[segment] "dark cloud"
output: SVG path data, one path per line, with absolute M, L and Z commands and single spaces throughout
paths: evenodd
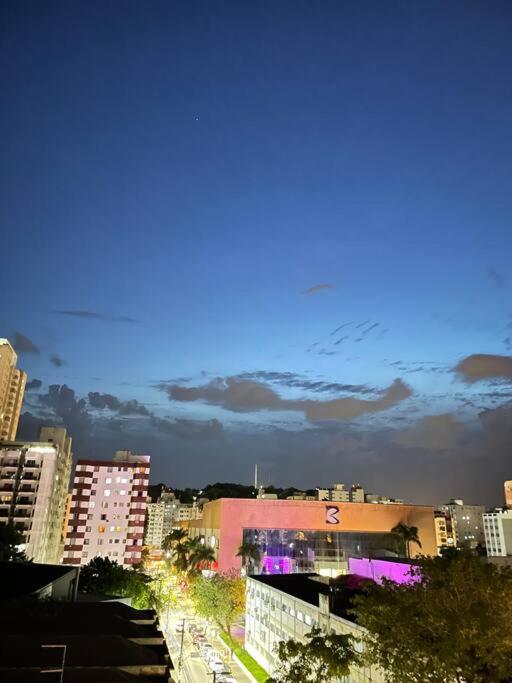
M 138 323 L 138 321 L 130 317 L 122 315 L 114 315 L 104 314 L 92 311 L 74 309 L 76 310 L 55 310 L 54 313 L 65 316 L 82 318 L 85 319 L 92 319 L 107 322 Z
M 381 324 L 377 322 L 375 323 L 374 323 L 369 327 L 362 332 L 363 336 L 365 336 L 375 329 Z
M 504 344 L 506 349 L 512 351 L 512 337 L 508 336 L 510 337 L 506 337 L 503 341 Z
M 209 439 L 222 437 L 223 433 L 223 426 L 221 422 L 215 419 L 204 421 L 185 419 L 180 419 L 170 420 L 152 416 L 151 422 L 161 433 L 173 435 L 181 439 Z
M 41 404 L 52 409 L 56 417 L 60 419 L 72 435 L 78 434 L 91 429 L 92 424 L 91 417 L 87 410 L 85 398 L 78 399 L 75 394 L 75 391 L 64 384 L 65 385 L 50 385 L 47 393 L 38 397 Z
M 177 385 L 171 385 L 166 388 L 170 399 L 183 402 L 203 401 L 212 405 L 217 405 L 234 412 L 251 412 L 263 410 L 278 411 L 294 411 L 303 412 L 310 421 L 332 420 L 348 420 L 366 414 L 384 411 L 411 396 L 412 392 L 401 380 L 395 380 L 392 385 L 382 392 L 379 398 L 372 400 L 347 397 L 321 401 L 308 399 L 294 400 L 281 398 L 274 389 L 262 383 L 233 377 L 223 379 L 218 378 L 205 385 L 194 387 L 185 387 Z
M 499 287 L 503 287 L 506 281 L 506 279 L 504 275 L 493 268 L 490 268 L 487 272 L 487 274 L 490 280 Z
M 60 368 L 61 367 L 65 364 L 65 361 L 57 354 L 53 354 L 50 358 L 51 363 L 56 367 Z
M 333 330 L 330 334 L 330 336 L 333 336 L 342 329 L 353 324 L 353 321 L 351 321 L 342 324 Z
M 34 379 L 26 383 L 26 390 L 28 391 L 41 388 L 42 386 L 42 381 L 38 379 Z
M 365 394 L 373 394 L 377 390 L 364 385 L 359 385 L 320 381 L 321 380 L 311 380 L 295 373 L 289 372 L 267 371 L 259 370 L 261 371 L 248 372 L 242 373 L 231 378 L 241 380 L 252 380 L 277 383 L 281 385 L 296 388 L 312 391 L 319 393 L 324 392 L 338 393 L 345 392 Z M 166 386 L 161 387 L 165 390 Z
M 369 323 L 372 321 L 369 319 L 368 319 L 363 322 L 356 325 L 356 329 L 360 329 L 364 327 Z
M 332 289 L 333 289 L 333 285 L 329 283 L 325 283 L 323 284 L 318 284 L 311 287 L 305 290 L 303 293 L 307 295 L 312 295 Z
M 463 359 L 455 366 L 455 370 L 466 382 L 471 383 L 484 380 L 499 378 L 512 380 L 512 356 L 497 355 L 491 354 L 473 354 Z
M 148 416 L 152 414 L 150 412 L 145 406 L 134 399 L 126 401 L 122 401 L 117 397 L 111 394 L 95 392 L 88 392 L 88 398 L 89 404 L 92 408 L 101 409 L 107 409 L 111 411 L 116 412 L 121 415 L 133 415 Z
M 40 352 L 39 348 L 35 345 L 33 341 L 21 333 L 16 331 L 13 336 L 13 340 L 12 344 L 16 352 L 29 354 L 30 353 L 35 354 L 39 354 Z

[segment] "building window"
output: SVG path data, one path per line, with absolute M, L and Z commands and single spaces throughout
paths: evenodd
M 112 483 L 112 478 L 109 477 L 105 479 L 105 483 L 108 484 Z
M 98 528 L 98 532 L 101 533 L 105 533 L 105 530 L 107 528 L 103 525 L 99 525 Z
M 105 497 L 109 497 L 111 495 L 111 491 L 109 489 L 105 489 L 107 490 L 104 490 L 104 495 Z
M 90 526 L 86 526 L 86 532 L 91 532 L 91 528 Z

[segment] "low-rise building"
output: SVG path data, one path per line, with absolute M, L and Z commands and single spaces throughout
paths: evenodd
M 483 524 L 487 554 L 490 557 L 503 557 L 512 556 L 512 509 L 501 509 L 491 512 L 483 513 Z
M 369 493 L 365 495 L 365 502 L 373 504 L 389 504 L 400 505 L 404 504 L 403 499 L 393 498 L 384 495 Z
M 350 600 L 360 589 L 360 580 L 350 575 L 334 579 L 326 579 L 315 574 L 292 574 L 290 575 L 252 576 L 247 578 L 246 591 L 246 615 L 245 648 L 251 655 L 267 671 L 272 674 L 279 664 L 276 654 L 276 649 L 280 641 L 292 639 L 304 642 L 306 634 L 317 626 L 323 633 L 349 634 L 355 637 L 357 651 L 362 651 L 362 642 L 364 635 L 364 629 L 355 623 L 349 611 Z M 348 683 L 384 683 L 385 678 L 379 670 L 373 667 L 354 667 L 349 677 L 344 680 Z
M 58 564 L 61 560 L 63 548 L 62 539 L 62 528 L 72 464 L 71 441 L 64 428 L 44 427 L 40 433 L 40 442 L 4 442 L 0 444 L 0 524 L 10 524 L 24 536 L 25 542 L 23 548 L 28 558 L 38 563 Z
M 321 488 L 317 489 L 317 500 L 322 501 L 347 502 L 351 501 L 349 492 L 345 489 L 345 485 L 342 483 L 337 483 L 331 488 Z

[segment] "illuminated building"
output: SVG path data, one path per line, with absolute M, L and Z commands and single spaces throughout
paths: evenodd
M 442 507 L 441 509 L 449 514 L 453 522 L 453 529 L 455 536 L 457 547 L 464 547 L 475 548 L 479 543 L 483 545 L 485 541 L 482 522 L 482 516 L 485 511 L 485 506 L 465 504 L 463 500 L 457 499 L 452 499 L 449 504 Z
M 512 507 L 512 480 L 509 480 L 504 482 L 505 503 L 508 507 Z
M 25 372 L 16 368 L 17 359 L 17 355 L 13 348 L 7 339 L 0 338 L 0 441 L 14 441 L 16 437 L 17 428 L 21 411 L 27 376 Z
M 246 593 L 245 650 L 267 671 L 272 674 L 279 663 L 276 657 L 275 649 L 280 641 L 291 639 L 304 643 L 306 634 L 316 627 L 323 633 L 349 634 L 354 637 L 356 650 L 361 651 L 365 630 L 354 622 L 349 609 L 350 599 L 360 591 L 361 578 L 351 575 L 328 580 L 315 574 L 293 574 L 289 575 L 251 576 L 247 578 Z M 385 678 L 381 672 L 374 667 L 353 667 L 349 677 L 342 680 L 357 683 L 384 683 Z
M 123 565 L 133 565 L 141 561 L 150 464 L 150 455 L 133 455 L 128 451 L 117 451 L 112 461 L 79 460 L 76 467 L 66 543 L 63 563 L 77 565 L 86 564 L 96 556 L 106 557 Z
M 219 571 L 234 569 L 241 570 L 242 562 L 236 555 L 241 542 L 256 544 L 260 551 L 260 573 L 318 572 L 335 574 L 345 571 L 348 557 L 382 557 L 391 554 L 389 536 L 391 529 L 399 523 L 417 527 L 422 548 L 410 546 L 412 553 L 437 554 L 433 511 L 431 507 L 407 505 L 377 505 L 362 503 L 333 503 L 329 502 L 253 499 L 232 499 L 224 498 L 206 503 L 203 507 L 202 518 L 189 522 L 189 533 L 191 537 L 201 536 L 215 551 Z
M 483 514 L 483 523 L 486 548 L 488 557 L 503 557 L 512 556 L 512 510 L 505 509 L 501 510 L 497 510 Z
M 71 438 L 67 436 L 64 428 L 41 428 L 40 442 L 5 442 L 0 445 L 0 523 L 13 525 L 25 538 L 25 552 L 29 558 L 38 563 L 58 564 L 62 556 L 62 526 L 72 465 Z
M 439 555 L 443 548 L 452 548 L 456 547 L 456 541 L 455 532 L 453 526 L 453 522 L 449 511 L 445 510 L 436 510 L 434 513 L 434 517 L 436 536 L 436 542 Z

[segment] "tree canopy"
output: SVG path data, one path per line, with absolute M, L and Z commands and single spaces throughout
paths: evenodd
M 0 561 L 4 562 L 8 561 L 23 562 L 27 562 L 28 561 L 24 551 L 20 550 L 19 546 L 25 544 L 25 539 L 22 533 L 17 530 L 12 524 L 0 524 Z
M 104 593 L 108 595 L 117 595 L 131 598 L 133 606 L 140 609 L 149 608 L 159 608 L 158 595 L 153 588 L 150 577 L 138 570 L 123 567 L 107 558 L 101 557 L 95 557 L 81 569 L 79 583 L 79 591 L 85 593 Z
M 383 585 L 369 585 L 364 595 L 355 598 L 355 613 L 358 623 L 367 629 L 366 654 L 368 661 L 384 669 L 388 683 L 487 683 L 503 681 L 512 672 L 512 570 L 500 569 L 467 552 L 453 551 L 441 557 L 421 559 L 415 571 L 419 580 L 413 583 L 399 584 L 384 580 Z
M 223 574 L 217 574 L 210 578 L 200 575 L 191 584 L 189 593 L 197 613 L 202 617 L 213 619 L 219 627 L 230 635 L 232 623 L 245 612 L 245 581 L 232 572 Z
M 351 667 L 359 662 L 359 657 L 353 646 L 353 636 L 346 634 L 321 634 L 320 629 L 314 628 L 310 633 L 306 634 L 306 642 L 297 641 L 292 639 L 280 642 L 275 653 L 280 663 L 273 676 L 266 683 L 315 683 L 327 681 L 334 678 L 338 679 L 349 675 Z

